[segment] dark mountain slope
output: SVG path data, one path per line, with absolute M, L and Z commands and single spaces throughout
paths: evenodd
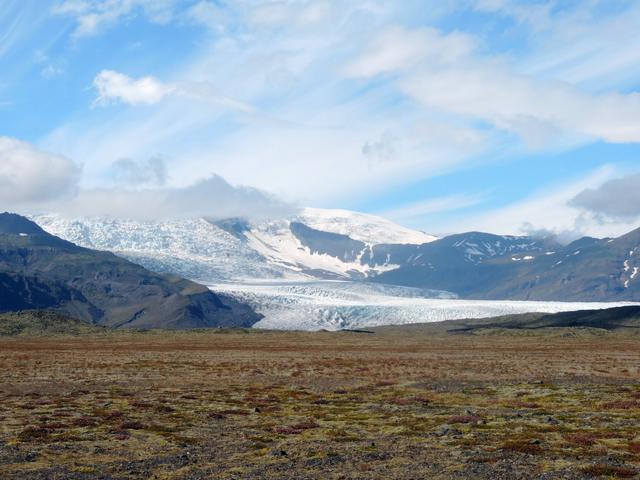
M 35 224 L 20 216 L 5 213 L 0 216 L 0 311 L 12 311 L 22 309 L 52 309 L 84 321 L 112 327 L 161 328 L 195 328 L 225 326 L 250 326 L 261 318 L 249 307 L 225 296 L 216 295 L 203 286 L 176 276 L 157 274 L 110 253 L 82 248 L 46 233 Z
M 485 295 L 490 298 L 535 299 L 591 301 L 636 301 L 640 299 L 640 229 L 616 239 L 582 239 L 556 251 L 553 255 L 537 256 L 529 262 L 522 262 L 520 267 L 509 281 L 495 285 L 485 291 Z
M 640 305 L 597 310 L 589 310 L 551 314 L 542 314 L 536 313 L 513 315 L 486 319 L 472 320 L 462 320 L 449 323 L 449 332 L 473 332 L 493 328 L 527 330 L 533 330 L 545 328 L 592 328 L 608 330 L 629 329 L 640 330 Z
M 382 262 L 384 258 L 389 258 L 388 263 L 401 265 L 401 267 L 378 275 L 372 280 L 383 283 L 451 291 L 463 297 L 474 298 L 483 298 L 495 285 L 502 285 L 518 274 L 521 265 L 510 259 L 542 255 L 551 249 L 555 249 L 559 246 L 554 242 L 546 240 L 537 240 L 527 237 L 502 236 L 478 232 L 470 232 L 448 236 L 433 242 L 417 246 L 405 245 L 378 245 L 373 248 L 372 264 Z
M 598 239 L 586 237 L 564 246 L 545 241 L 536 241 L 522 237 L 502 237 L 476 233 L 456 235 L 427 244 L 411 251 L 411 257 L 407 257 L 400 268 L 386 272 L 378 276 L 373 280 L 385 283 L 452 291 L 463 297 L 485 299 L 584 301 L 640 301 L 640 229 L 615 239 Z

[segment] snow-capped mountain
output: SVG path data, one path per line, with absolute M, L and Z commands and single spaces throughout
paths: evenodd
M 346 210 L 332 209 L 304 208 L 298 216 L 299 221 L 310 227 L 320 231 L 329 232 L 348 236 L 354 240 L 361 241 L 370 245 L 383 244 L 422 244 L 434 241 L 439 238 L 417 230 L 406 228 L 381 217 L 363 213 Z
M 111 251 L 155 271 L 173 273 L 207 284 L 216 292 L 223 292 L 252 307 L 266 318 L 257 325 L 267 328 L 337 329 L 386 324 L 410 323 L 533 311 L 548 312 L 611 306 L 587 301 L 632 301 L 640 299 L 640 230 L 614 240 L 583 239 L 564 247 L 552 240 L 469 232 L 440 238 L 402 227 L 380 217 L 341 210 L 303 209 L 293 217 L 254 221 L 238 218 L 215 220 L 198 218 L 166 221 L 140 221 L 97 218 L 67 218 L 55 215 L 43 215 L 34 218 L 45 230 L 82 246 Z
M 202 218 L 158 221 L 142 221 L 102 218 L 68 218 L 58 215 L 40 215 L 32 218 L 51 233 L 86 247 L 111 251 L 154 270 L 179 274 L 202 282 L 237 281 L 268 279 L 306 280 L 315 278 L 362 279 L 399 267 L 385 258 L 373 260 L 372 251 L 379 244 L 392 244 L 402 247 L 435 241 L 437 237 L 403 227 L 378 216 L 342 210 L 329 210 L 306 208 L 290 218 L 250 221 L 242 219 L 211 220 Z

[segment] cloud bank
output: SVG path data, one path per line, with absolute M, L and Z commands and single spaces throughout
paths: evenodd
M 75 198 L 52 203 L 46 207 L 50 211 L 76 217 L 106 217 L 148 220 L 202 217 L 218 219 L 240 217 L 253 219 L 277 217 L 294 213 L 295 207 L 279 200 L 274 196 L 253 188 L 240 186 L 233 186 L 221 177 L 214 175 L 209 178 L 186 187 L 149 188 L 136 190 L 121 188 L 112 188 L 80 190 Z
M 155 156 L 150 158 L 145 162 L 136 162 L 130 159 L 121 159 L 113 163 L 112 167 L 113 177 L 116 184 L 135 187 L 144 186 L 162 186 L 166 184 L 168 177 L 168 171 L 165 159 L 160 156 Z
M 569 201 L 569 205 L 589 211 L 593 213 L 610 217 L 616 219 L 631 219 L 640 217 L 640 174 L 633 174 L 627 176 L 610 180 L 595 188 L 585 189 Z
M 0 200 L 6 209 L 11 205 L 24 205 L 42 202 L 70 196 L 76 192 L 81 173 L 81 168 L 68 158 L 42 151 L 25 142 L 13 138 L 0 136 Z
M 6 137 L 0 137 L 0 200 L 3 209 L 25 213 L 58 213 L 71 216 L 105 217 L 140 219 L 156 219 L 198 217 L 225 218 L 231 217 L 262 218 L 276 217 L 294 213 L 296 209 L 294 205 L 282 201 L 275 196 L 255 188 L 232 185 L 220 176 L 214 175 L 184 187 L 161 186 L 167 181 L 168 176 L 165 162 L 159 157 L 154 157 L 145 162 L 137 163 L 127 159 L 116 161 L 112 166 L 113 188 L 80 188 L 81 168 L 68 158 L 39 150 L 26 142 Z

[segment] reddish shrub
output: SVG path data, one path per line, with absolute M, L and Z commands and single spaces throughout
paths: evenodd
M 636 470 L 630 468 L 611 465 L 601 464 L 594 464 L 581 469 L 582 472 L 588 475 L 597 476 L 611 476 L 621 478 L 628 478 L 633 477 L 637 474 Z
M 42 428 L 49 431 L 58 430 L 64 429 L 69 427 L 70 426 L 66 424 L 61 422 L 50 422 L 52 423 L 48 423 L 41 425 L 41 429 Z
M 224 415 L 249 415 L 249 412 L 244 410 L 234 409 L 229 409 L 227 410 L 222 410 L 216 413 L 218 413 Z
M 112 411 L 106 414 L 104 417 L 107 421 L 113 421 L 121 419 L 124 415 L 123 412 L 119 411 L 115 410 L 117 411 Z
M 397 384 L 397 382 L 391 381 L 380 381 L 375 384 L 378 387 L 383 387 L 392 386 Z
M 455 415 L 448 418 L 447 423 L 456 424 L 476 424 L 480 422 L 482 418 L 476 415 L 472 415 Z
M 540 406 L 538 403 L 525 401 L 518 400 L 511 403 L 510 404 L 511 407 L 516 408 L 522 408 L 533 409 L 540 408 Z
M 127 421 L 129 422 L 124 422 L 119 425 L 120 430 L 129 430 L 127 429 L 136 430 L 141 430 L 146 428 L 146 425 L 141 422 L 137 421 Z
M 273 431 L 276 433 L 287 435 L 294 435 L 302 433 L 302 430 L 294 428 L 290 426 L 284 426 L 280 427 L 274 427 Z
M 603 408 L 608 409 L 622 409 L 624 410 L 629 409 L 640 408 L 640 402 L 635 400 L 617 400 L 603 404 Z
M 75 419 L 74 419 L 71 424 L 77 427 L 84 427 L 95 426 L 97 423 L 95 419 L 91 417 L 82 417 Z
M 46 428 L 33 426 L 29 426 L 22 430 L 18 435 L 18 441 L 25 442 L 33 440 L 39 440 L 48 438 L 50 432 Z
M 165 404 L 161 404 L 161 405 L 156 406 L 156 411 L 158 411 L 160 413 L 171 413 L 175 411 L 175 409 L 174 408 L 170 406 Z
M 594 435 L 589 433 L 575 433 L 571 434 L 564 435 L 565 440 L 576 445 L 583 446 L 589 446 L 593 445 L 597 442 L 597 438 L 599 438 Z
M 315 420 L 311 419 L 304 421 L 291 425 L 291 428 L 299 430 L 303 430 L 319 428 L 320 426 Z
M 503 451 L 507 451 L 535 455 L 542 453 L 543 449 L 539 444 L 532 443 L 531 441 L 521 440 L 523 441 L 510 441 L 504 444 L 502 448 Z

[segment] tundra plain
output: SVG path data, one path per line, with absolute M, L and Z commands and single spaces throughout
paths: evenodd
M 379 328 L 369 332 L 280 332 L 255 330 L 165 331 L 133 332 L 92 331 L 71 335 L 43 335 L 32 333 L 0 337 L 0 476 L 4 479 L 198 479 L 295 478 L 299 479 L 536 478 L 637 478 L 640 472 L 640 336 L 632 331 L 611 331 L 583 328 L 546 328 L 530 331 L 491 329 L 462 333 L 449 333 L 445 324 Z

